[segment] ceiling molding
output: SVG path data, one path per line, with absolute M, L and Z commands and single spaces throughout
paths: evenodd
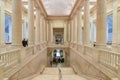
M 40 9 L 42 14 L 46 17 L 47 17 L 47 14 L 41 2 L 41 0 L 35 0 L 38 5 Z
M 60 20 L 68 20 L 69 18 L 69 16 L 48 16 L 47 19 L 50 20 L 54 20 L 52 19 L 57 20 L 59 19 Z

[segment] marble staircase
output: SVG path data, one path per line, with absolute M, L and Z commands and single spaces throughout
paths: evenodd
M 88 77 L 87 77 L 83 75 L 81 75 L 81 76 L 74 73 L 73 69 L 69 67 L 59 68 L 52 68 L 49 67 L 45 68 L 45 69 L 42 74 L 34 76 L 35 77 L 31 77 L 33 78 L 28 80 L 97 80 L 99 79 L 95 79 Z M 60 71 L 61 73 L 61 79 L 60 76 Z M 25 79 L 24 78 L 24 80 L 25 80 Z M 27 80 L 27 79 L 26 78 L 26 80 Z

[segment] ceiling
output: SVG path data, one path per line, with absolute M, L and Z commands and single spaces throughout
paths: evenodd
M 75 5 L 78 0 L 40 0 L 42 4 L 42 6 L 45 10 L 48 16 L 69 16 L 71 13 Z M 93 6 L 94 8 L 94 6 L 96 2 L 96 0 L 89 0 L 90 2 L 90 10 Z M 22 0 L 23 4 L 24 2 L 24 6 L 27 10 L 28 8 L 28 0 Z M 81 13 L 84 14 L 84 12 Z M 84 9 L 83 7 L 82 9 Z M 34 13 L 36 13 L 35 11 Z
M 48 15 L 53 16 L 53 15 L 56 16 L 65 16 L 70 15 L 71 12 L 76 2 L 76 0 L 41 0 L 44 7 Z

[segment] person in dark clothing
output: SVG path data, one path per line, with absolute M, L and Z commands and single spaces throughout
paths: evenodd
M 26 42 L 24 38 L 22 41 L 22 44 L 25 48 L 26 46 Z
M 25 43 L 26 41 L 26 46 L 28 46 L 28 39 L 26 39 L 26 40 Z

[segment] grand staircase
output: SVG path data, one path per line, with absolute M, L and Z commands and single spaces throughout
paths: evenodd
M 88 77 L 87 77 L 83 75 L 80 76 L 74 73 L 73 69 L 69 67 L 59 68 L 52 68 L 49 67 L 45 68 L 42 74 L 37 74 L 32 76 L 28 78 L 22 79 L 23 80 L 97 80 L 99 79 L 95 79 Z

